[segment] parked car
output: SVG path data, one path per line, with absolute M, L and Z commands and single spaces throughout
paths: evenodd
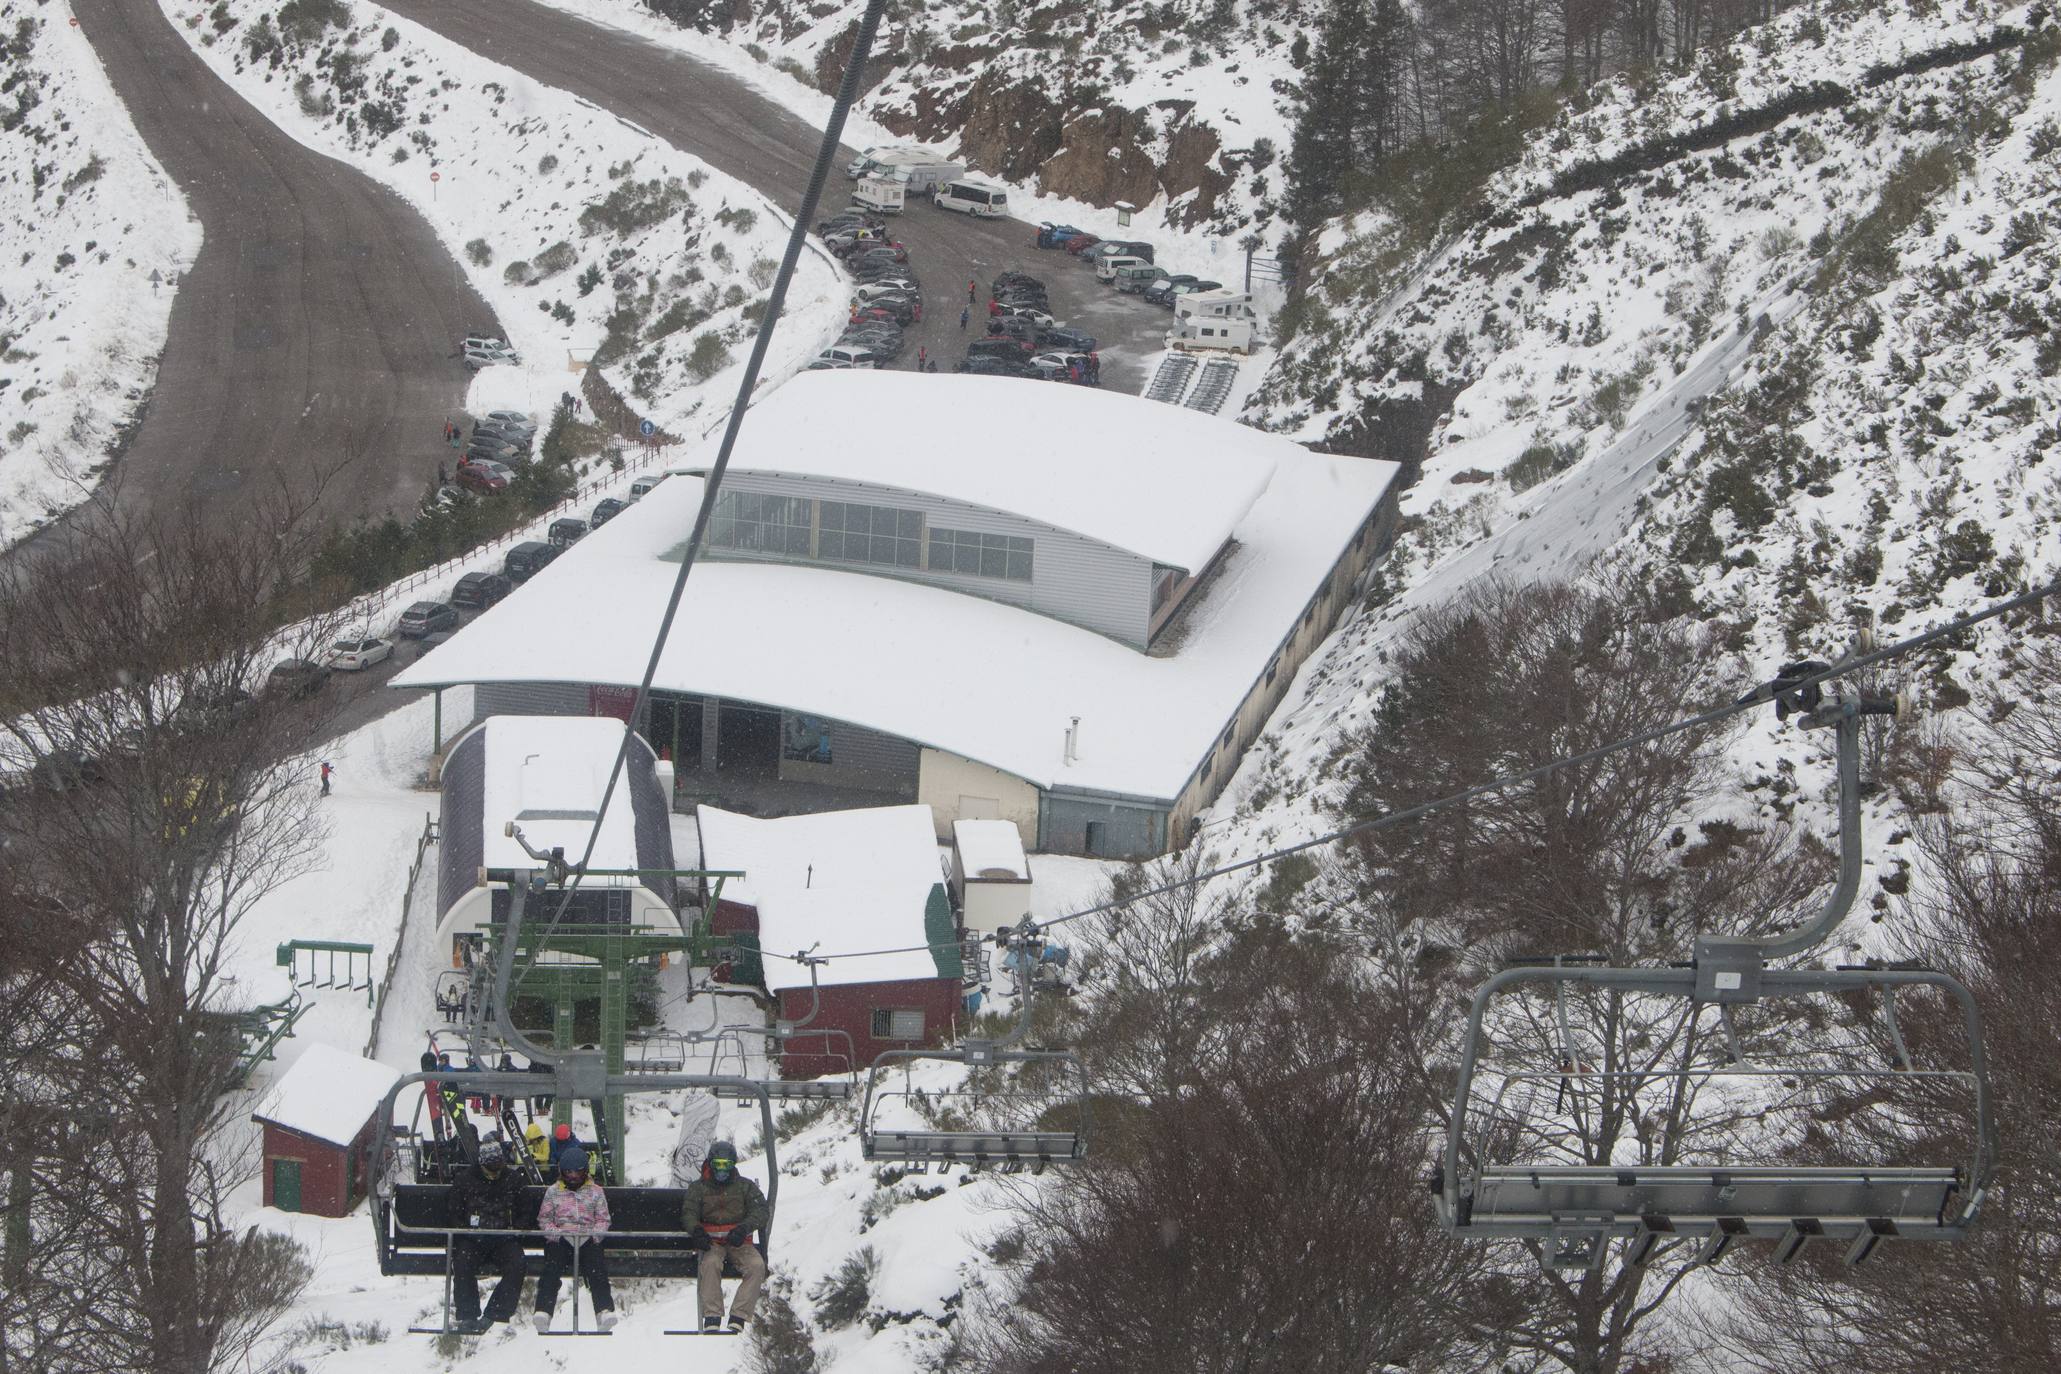
M 468 442 L 463 457 L 465 462 L 489 462 L 512 468 L 524 461 L 530 456 L 526 450 L 509 443 L 482 437 Z
M 398 636 L 406 638 L 417 638 L 437 630 L 455 629 L 458 623 L 458 614 L 455 608 L 445 603 L 432 601 L 418 601 L 408 605 L 399 618 L 396 629 Z
M 1060 326 L 1051 326 L 1039 329 L 1035 340 L 1039 348 L 1092 354 L 1097 351 L 1097 341 L 1095 337 L 1079 330 Z
M 638 501 L 647 495 L 665 480 L 666 474 L 661 473 L 637 478 L 630 486 L 627 500 L 633 502 Z
M 590 531 L 586 522 L 576 517 L 565 517 L 553 521 L 547 531 L 547 542 L 562 548 L 567 547 L 577 542 Z
M 171 734 L 195 738 L 207 735 L 218 735 L 232 728 L 253 710 L 255 702 L 250 693 L 237 686 L 208 687 L 202 686 L 188 693 L 178 704 L 166 722 L 166 728 Z
M 901 277 L 905 270 L 901 265 L 888 258 L 883 257 L 854 262 L 849 269 L 850 275 L 859 283 L 873 283 Z
M 955 372 L 972 375 L 1030 378 L 1037 375 L 1027 364 L 1020 360 L 988 355 L 970 355 L 966 360 L 955 366 Z
M 1177 286 L 1172 291 L 1173 302 L 1177 302 L 1181 296 L 1225 289 L 1223 283 L 1211 280 L 1197 280 Z
M 461 488 L 482 494 L 490 494 L 506 490 L 511 479 L 511 471 L 502 464 L 488 461 L 466 461 L 459 464 L 454 477 L 455 483 Z
M 904 336 L 900 328 L 892 324 L 871 324 L 848 332 L 847 337 L 831 350 L 856 348 L 871 354 L 874 360 L 872 365 L 878 367 L 899 357 L 905 346 Z
M 1057 321 L 1042 302 L 1007 301 L 998 303 L 994 315 L 999 318 L 1012 318 L 1024 320 L 1039 328 L 1053 325 Z
M 1111 284 L 1120 292 L 1127 294 L 1138 294 L 1148 287 L 1165 278 L 1164 270 L 1148 263 L 1141 263 L 1121 268 L 1116 272 Z
M 627 503 L 617 498 L 605 498 L 596 505 L 590 516 L 590 526 L 597 528 L 627 509 Z
M 504 573 L 508 580 L 516 584 L 525 582 L 550 564 L 563 551 L 560 547 L 543 541 L 529 540 L 515 545 L 504 557 Z
M 816 361 L 826 363 L 835 368 L 879 368 L 882 364 L 882 358 L 868 347 L 845 344 L 836 344 L 822 352 Z
M 1027 349 L 1034 344 L 1039 328 L 1037 324 L 1030 319 L 1014 316 L 1002 316 L 989 320 L 987 331 L 990 337 L 1003 336 L 1020 341 Z
M 1064 379 L 1084 385 L 1099 386 L 1099 357 L 1092 353 L 1058 350 L 1041 352 L 1033 356 L 1031 365 L 1040 367 L 1055 366 L 1065 374 Z
M 1040 249 L 1050 249 L 1059 247 L 1069 240 L 1083 232 L 1073 226 L 1045 222 L 1040 224 L 1036 235 L 1035 246 Z
M 475 370 L 492 365 L 506 364 L 511 365 L 521 363 L 520 355 L 502 343 L 498 346 L 465 347 L 462 351 L 462 357 L 467 366 Z
M 1127 241 L 1101 240 L 1085 250 L 1081 256 L 1098 266 L 1109 257 L 1126 256 L 1143 256 L 1129 252 L 1131 246 Z
M 390 640 L 376 636 L 347 636 L 336 641 L 323 656 L 322 662 L 333 670 L 358 671 L 367 669 L 391 656 L 393 646 Z
M 495 410 L 488 413 L 484 418 L 489 421 L 499 425 L 516 427 L 533 433 L 538 427 L 533 417 L 524 412 L 508 410 Z
M 461 342 L 461 350 L 508 351 L 514 351 L 507 340 L 498 336 L 472 335 L 464 338 Z
M 1194 275 L 1182 275 L 1162 276 L 1159 280 L 1142 289 L 1139 294 L 1147 302 L 1165 307 L 1171 307 L 1174 289 L 1178 286 L 1199 280 Z
M 973 342 L 967 346 L 966 357 L 969 361 L 976 357 L 994 357 L 1020 362 L 1028 358 L 1032 350 L 1028 342 L 1004 337 L 992 337 Z
M 1033 275 L 1016 271 L 1006 271 L 997 275 L 991 282 L 990 297 L 998 296 L 1008 289 L 1016 287 L 1028 287 L 1043 291 L 1046 285 L 1041 279 Z
M 450 604 L 458 607 L 483 610 L 490 607 L 506 597 L 514 587 L 507 577 L 499 573 L 481 571 L 466 574 L 457 581 L 450 595 Z
M 1087 252 L 1100 242 L 1099 238 L 1091 233 L 1081 232 L 1061 245 L 1070 255 L 1079 256 Z
M 913 303 L 902 297 L 881 297 L 855 310 L 851 319 L 856 323 L 870 321 L 888 321 L 904 327 L 914 322 L 921 313 Z
M 274 665 L 268 673 L 262 694 L 268 697 L 306 698 L 321 690 L 329 680 L 333 670 L 325 663 L 303 658 L 288 658 Z
M 506 445 L 521 451 L 528 451 L 533 445 L 534 432 L 511 425 L 504 425 L 481 420 L 474 425 L 470 438 L 473 443 L 483 440 Z

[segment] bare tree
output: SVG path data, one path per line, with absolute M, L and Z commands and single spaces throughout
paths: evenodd
M 72 522 L 55 545 L 0 568 L 0 770 L 13 784 L 0 802 L 1 899 L 30 926 L 4 973 L 10 1003 L 35 1030 L 0 1052 L 0 1093 L 37 1128 L 7 1142 L 7 1235 L 27 1239 L 26 1294 L 7 1284 L 4 1341 L 10 1359 L 35 1357 L 37 1368 L 199 1374 L 238 1363 L 309 1272 L 291 1241 L 234 1230 L 225 1199 L 252 1166 L 229 1149 L 230 1101 L 246 999 L 225 977 L 239 924 L 262 896 L 306 867 L 322 837 L 303 758 L 324 723 L 321 707 L 254 692 L 271 662 L 329 638 L 319 620 L 278 629 L 294 612 L 308 548 L 307 505 L 284 501 L 253 507 L 233 538 L 191 512 L 153 519 L 117 512 Z
M 1598 955 L 1613 964 L 1684 959 L 1698 934 L 1739 934 L 1786 925 L 1824 874 L 1824 864 L 1783 825 L 1727 815 L 1721 732 L 1706 732 L 1611 756 L 1401 827 L 1368 833 L 1355 850 L 1357 898 L 1395 979 L 1443 983 L 1454 997 L 1511 955 Z M 1358 740 L 1348 765 L 1347 818 L 1394 811 L 1502 773 L 1527 771 L 1687 714 L 1734 689 L 1710 647 L 1679 627 L 1656 619 L 1631 590 L 1495 586 L 1430 615 L 1403 648 L 1375 724 Z M 1483 1093 L 1511 1084 L 1482 1125 L 1499 1162 L 1668 1165 L 1710 1160 L 1742 1148 L 1772 1103 L 1712 1097 L 1680 1067 L 1721 1061 L 1712 1018 L 1685 1001 L 1590 989 L 1551 998 L 1510 997 L 1484 1029 L 1485 1060 L 1520 1076 L 1482 1078 Z M 1643 1266 L 1616 1257 L 1594 1272 L 1541 1272 L 1538 1253 L 1501 1246 L 1484 1257 L 1482 1282 L 1458 1314 L 1482 1343 L 1585 1374 L 1612 1374 L 1665 1352 L 1654 1319 L 1684 1281 L 1689 1253 L 1665 1246 Z M 1743 1028 L 1747 1054 L 1788 1046 L 1795 1017 L 1772 1011 Z

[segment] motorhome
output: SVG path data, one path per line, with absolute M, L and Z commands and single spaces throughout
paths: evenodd
M 862 177 L 854 189 L 852 198 L 857 205 L 880 214 L 900 214 L 904 210 L 907 187 L 901 180 L 875 173 Z
M 1001 188 L 970 180 L 954 180 L 939 186 L 934 193 L 934 202 L 938 208 L 983 217 L 1001 217 L 1007 212 L 1006 192 Z
M 883 165 L 883 159 L 891 155 L 923 155 L 922 150 L 909 145 L 880 145 L 866 150 L 858 157 L 846 165 L 845 169 L 848 176 L 854 179 L 861 178 Z
M 1177 326 L 1166 335 L 1167 346 L 1181 350 L 1250 352 L 1254 346 L 1257 322 L 1250 293 L 1226 290 L 1217 290 L 1184 295 L 1176 299 Z
M 938 187 L 964 177 L 966 173 L 965 165 L 941 159 L 920 149 L 887 151 L 875 159 L 877 165 L 870 174 L 886 176 L 901 183 L 908 195 L 933 194 Z

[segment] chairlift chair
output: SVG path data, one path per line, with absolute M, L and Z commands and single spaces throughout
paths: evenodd
M 1814 686 L 1796 692 L 1794 683 L 1826 671 L 1827 664 L 1793 664 L 1752 699 L 1775 699 L 1780 716 L 1798 712 L 1803 728 L 1833 728 L 1837 734 L 1842 859 L 1838 884 L 1818 917 L 1790 933 L 1750 939 L 1701 938 L 1687 967 L 1606 967 L 1600 961 L 1561 959 L 1504 969 L 1476 990 L 1437 1189 L 1440 1225 L 1457 1237 L 1520 1240 L 1534 1245 L 1548 1269 L 1596 1271 L 1612 1239 L 1625 1239 L 1629 1263 L 1642 1264 L 1666 1241 L 1695 1243 L 1695 1263 L 1715 1262 L 1738 1239 L 1773 1240 L 1776 1262 L 1788 1263 L 1812 1240 L 1842 1243 L 1848 1266 L 1866 1261 L 1884 1240 L 1953 1241 L 1965 1238 L 1978 1218 L 1997 1155 L 1979 1012 L 1965 986 L 1947 974 L 1918 967 L 1768 968 L 1768 961 L 1808 953 L 1832 933 L 1851 907 L 1860 876 L 1859 727 L 1862 716 L 1898 713 L 1900 702 L 1851 696 L 1829 699 Z M 1519 1160 L 1490 1163 L 1498 1121 L 1513 1097 L 1555 1101 L 1606 1086 L 1633 1093 L 1649 1083 L 1666 1092 L 1719 1085 L 1747 1092 L 1775 1080 L 1796 1085 L 1829 1078 L 1870 1079 L 1946 1081 L 1964 1088 L 1972 1104 L 1967 1158 L 1924 1167 L 1870 1162 L 1830 1166 L 1698 1163 L 1657 1167 Z M 1717 1009 L 1717 1043 L 1732 1052 L 1722 1061 L 1643 1069 L 1597 1069 L 1583 1063 L 1567 1023 L 1566 992 L 1580 987 L 1680 999 Z M 1895 1061 L 1891 1067 L 1762 1066 L 1746 1063 L 1738 1052 L 1733 1010 L 1771 999 L 1857 994 L 1879 997 Z M 1561 1040 L 1559 1060 L 1551 1069 L 1506 1072 L 1487 1112 L 1475 1109 L 1474 1079 L 1484 1071 L 1481 1028 L 1495 995 L 1526 984 L 1553 988 Z M 1894 1014 L 1898 989 L 1936 988 L 1957 1004 L 1968 1049 L 1965 1069 L 1921 1069 L 1912 1063 Z
M 1088 1141 L 1088 1095 L 1078 1057 L 1068 1050 L 1019 1047 L 1029 1028 L 1030 1004 L 1035 992 L 1067 992 L 1056 972 L 1064 968 L 1064 956 L 1046 959 L 1047 945 L 1027 915 L 1019 925 L 1003 934 L 1003 966 L 1015 982 L 1019 1003 L 1017 1024 L 1002 1039 L 966 1039 L 953 1049 L 889 1050 L 878 1055 L 869 1070 L 860 1126 L 862 1156 L 870 1161 L 949 1165 L 955 1163 L 1039 1169 L 1084 1158 Z M 1067 1086 L 1056 1094 L 1013 1091 L 953 1091 L 929 1095 L 908 1087 L 906 1069 L 921 1059 L 951 1062 L 977 1067 L 998 1067 L 1009 1064 L 1048 1064 L 1058 1069 Z M 985 1127 L 969 1123 L 964 1129 L 913 1128 L 889 1123 L 919 1099 L 967 1103 L 976 1111 L 1020 1118 L 1011 1124 Z M 888 1076 L 897 1065 L 904 1069 L 903 1087 L 889 1087 Z M 1056 1107 L 1069 1123 L 1062 1129 L 1048 1124 Z M 1037 1109 L 1027 1122 L 1021 1118 L 1029 1109 Z

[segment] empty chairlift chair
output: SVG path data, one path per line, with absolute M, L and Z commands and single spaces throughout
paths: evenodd
M 1017 1022 L 1002 1039 L 964 1039 L 953 1049 L 889 1051 L 878 1056 L 870 1070 L 861 1118 L 862 1155 L 868 1160 L 919 1165 L 965 1163 L 1036 1169 L 1085 1157 L 1088 1141 L 1087 1094 L 1081 1068 L 1071 1051 L 1020 1046 L 1028 1031 L 1032 997 L 1063 990 L 1064 950 L 1046 943 L 1028 917 L 1004 938 L 1005 966 L 1015 981 L 1019 1002 Z M 1011 1072 L 1049 1070 L 1052 1081 L 1042 1085 L 992 1085 L 933 1091 L 912 1084 L 908 1071 L 919 1060 L 954 1062 L 990 1072 L 998 1081 Z M 895 1086 L 893 1072 L 902 1069 L 900 1086 Z
M 1842 858 L 1836 888 L 1816 918 L 1787 933 L 1757 938 L 1699 938 L 1689 966 L 1609 967 L 1594 958 L 1560 958 L 1503 970 L 1479 988 L 1474 997 L 1438 1187 L 1439 1222 L 1456 1237 L 1527 1241 L 1550 1269 L 1597 1271 L 1613 1238 L 1627 1242 L 1626 1262 L 1643 1265 L 1659 1247 L 1688 1244 L 1693 1262 L 1713 1262 L 1739 1239 L 1773 1240 L 1776 1262 L 1788 1263 L 1812 1240 L 1839 1243 L 1848 1266 L 1861 1263 L 1886 1240 L 1951 1241 L 1966 1238 L 1977 1217 L 1996 1161 L 1996 1141 L 1979 1014 L 1967 989 L 1950 975 L 1916 966 L 1769 967 L 1814 949 L 1832 934 L 1850 908 L 1860 877 L 1859 728 L 1863 715 L 1897 713 L 1897 702 L 1794 687 L 1827 666 L 1796 664 L 1754 695 L 1837 735 Z M 1767 1113 L 1755 1140 L 1776 1141 L 1782 1120 L 1804 1116 L 1820 1141 L 1838 1145 L 1852 1138 L 1838 1114 L 1806 1111 L 1843 1089 L 1842 1102 L 1900 1112 L 1912 1151 L 1952 1143 L 1946 1159 L 1871 1158 L 1825 1163 L 1830 1147 L 1814 1150 L 1810 1161 L 1702 1159 L 1653 1167 L 1591 1157 L 1585 1124 L 1599 1108 Z M 1824 1059 L 1752 1063 L 1741 1050 L 1742 1017 L 1764 1003 L 1797 998 L 1875 1007 L 1875 1027 Z M 1640 998 L 1674 1013 L 1687 1049 L 1642 1066 L 1598 1068 L 1569 1012 L 1569 1001 L 1587 992 L 1630 1012 Z M 1935 1025 L 1960 1025 L 1966 1062 L 1942 1069 L 1914 1064 L 1896 1018 L 1897 996 L 1930 993 L 1943 999 Z M 1519 1013 L 1558 1035 L 1556 1062 L 1501 1069 L 1486 1062 L 1484 1029 L 1512 1025 L 1508 994 L 1526 984 L 1544 991 Z

